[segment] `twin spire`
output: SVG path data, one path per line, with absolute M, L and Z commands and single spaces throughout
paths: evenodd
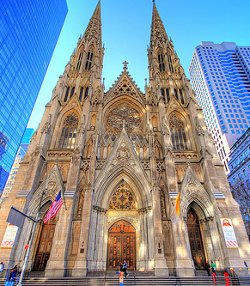
M 165 42 L 168 41 L 168 37 L 162 21 L 161 19 L 154 0 L 153 1 L 153 11 L 152 16 L 151 33 L 150 42 L 151 46 L 155 44 L 158 40 Z M 90 36 L 95 37 L 98 42 L 98 44 L 102 44 L 101 20 L 101 1 L 99 0 L 87 27 L 83 36 L 83 38 L 89 38 Z

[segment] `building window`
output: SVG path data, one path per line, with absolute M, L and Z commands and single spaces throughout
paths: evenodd
M 172 59 L 170 55 L 168 55 L 169 68 L 171 72 L 175 71 L 173 69 Z
M 84 99 L 86 99 L 89 93 L 89 87 L 87 86 L 85 90 Z
M 67 87 L 64 98 L 64 102 L 66 102 L 67 101 L 70 89 L 70 87 Z
M 66 149 L 66 148 L 73 149 L 75 146 L 77 133 L 78 121 L 78 116 L 73 113 L 66 117 L 64 121 L 61 135 L 59 143 L 59 148 Z
M 76 68 L 78 70 L 80 70 L 82 61 L 83 54 L 82 51 L 79 55 L 79 56 Z
M 83 91 L 83 87 L 81 87 L 80 89 L 79 98 L 80 103 L 82 101 Z
M 160 72 L 164 72 L 165 70 L 164 57 L 162 53 L 158 54 L 158 59 Z
M 87 58 L 85 66 L 85 70 L 90 70 L 91 66 L 92 66 L 93 52 L 88 52 L 87 57 Z
M 169 124 L 171 133 L 171 137 L 174 151 L 175 150 L 186 150 L 188 149 L 187 142 L 187 137 L 186 135 L 183 121 L 176 115 L 173 115 L 170 119 Z
M 174 94 L 177 100 L 178 100 L 178 93 L 177 89 L 174 89 Z
M 75 87 L 72 87 L 71 89 L 70 98 L 74 95 L 75 89 Z
M 180 99 L 182 104 L 185 104 L 183 93 L 181 88 L 179 91 Z

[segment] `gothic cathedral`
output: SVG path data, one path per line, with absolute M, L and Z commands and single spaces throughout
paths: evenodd
M 233 266 L 237 271 L 246 274 L 245 260 L 250 266 L 250 247 L 238 205 L 232 197 L 222 163 L 217 155 L 211 138 L 206 129 L 201 108 L 197 103 L 193 91 L 181 65 L 172 42 L 168 37 L 154 2 L 153 9 L 150 43 L 148 50 L 149 79 L 143 93 L 137 86 L 128 71 L 128 63 L 124 62 L 121 74 L 108 91 L 104 91 L 102 72 L 104 50 L 102 44 L 101 19 L 101 7 L 98 3 L 87 27 L 56 86 L 41 121 L 19 170 L 11 194 L 2 201 L 0 208 L 0 241 L 5 233 L 7 216 L 11 205 L 33 217 L 38 213 L 43 217 L 60 190 L 63 194 L 64 204 L 55 218 L 45 225 L 42 221 L 36 226 L 29 262 L 29 270 L 45 271 L 45 275 L 50 277 L 77 276 L 82 277 L 94 272 L 116 271 L 123 260 L 127 261 L 130 270 L 150 272 L 155 275 L 193 276 L 205 268 L 206 261 L 215 261 L 218 270 Z M 17 234 L 14 248 L 0 248 L 0 261 L 22 263 L 31 223 L 27 220 Z M 222 217 L 232 223 L 237 242 L 229 242 L 221 221 Z

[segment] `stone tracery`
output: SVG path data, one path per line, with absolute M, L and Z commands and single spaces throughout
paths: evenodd
M 129 186 L 124 182 L 122 182 L 115 192 L 113 194 L 110 201 L 109 207 L 110 209 L 119 210 L 129 210 L 136 209 L 136 203 L 132 192 Z
M 107 130 L 111 133 L 116 133 L 114 134 L 120 133 L 123 127 L 124 126 L 127 132 L 130 133 L 138 133 L 140 129 L 142 122 L 141 114 L 134 108 L 125 103 L 123 103 L 111 110 L 107 117 L 107 127 L 106 125 Z

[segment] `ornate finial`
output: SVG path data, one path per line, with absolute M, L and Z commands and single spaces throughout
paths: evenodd
M 124 61 L 123 64 L 124 65 L 123 70 L 126 71 L 127 71 L 127 67 L 128 63 L 127 61 Z

